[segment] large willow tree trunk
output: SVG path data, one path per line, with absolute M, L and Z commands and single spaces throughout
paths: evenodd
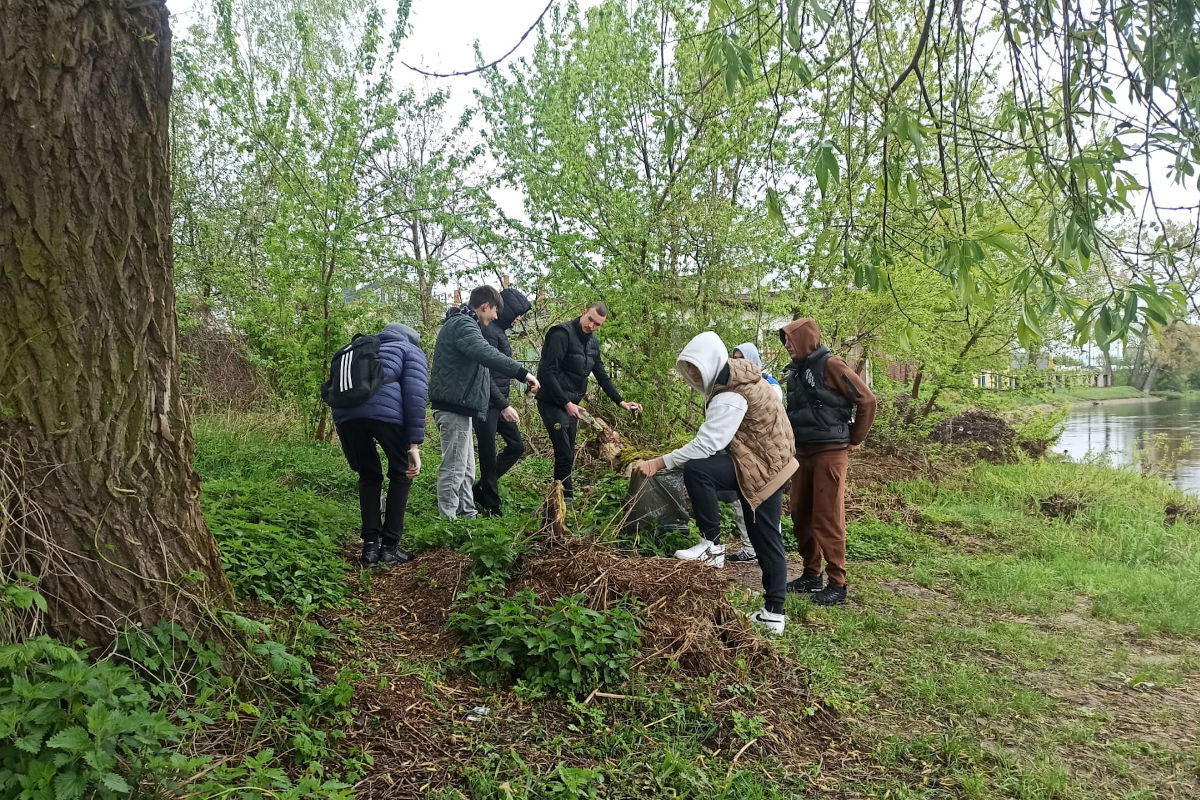
M 178 382 L 173 278 L 168 147 L 168 103 L 172 84 L 169 16 L 162 2 L 131 0 L 0 0 L 0 569 L 6 582 L 18 572 L 34 573 L 50 606 L 45 622 L 50 631 L 102 643 L 119 626 L 171 618 L 191 627 L 203 619 L 205 603 L 224 600 L 229 592 L 216 545 L 198 510 L 199 482 L 191 466 L 194 445 Z

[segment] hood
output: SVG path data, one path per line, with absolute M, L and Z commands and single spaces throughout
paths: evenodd
M 796 354 L 792 357 L 803 358 L 818 348 L 821 342 L 821 334 L 820 329 L 816 321 L 810 318 L 799 318 L 781 328 L 779 332 L 781 342 L 787 347 L 790 345 L 789 352 Z
M 414 329 L 402 323 L 389 323 L 383 330 L 380 335 L 381 340 L 387 342 L 387 341 L 408 342 L 414 345 L 420 346 L 420 337 L 418 332 Z
M 513 288 L 506 288 L 500 292 L 503 304 L 503 309 L 499 314 L 496 321 L 502 329 L 509 329 L 517 318 L 528 312 L 531 308 L 531 303 L 523 293 Z
M 677 358 L 677 369 L 693 389 L 707 396 L 711 391 L 719 374 L 728 362 L 728 350 L 718 335 L 710 330 L 697 335 L 686 345 Z M 695 385 L 684 367 L 689 363 L 699 370 L 703 385 Z
M 756 345 L 750 342 L 746 342 L 736 346 L 733 350 L 740 350 L 744 358 L 748 361 L 761 369 L 762 368 L 761 357 Z
M 460 306 L 453 306 L 448 308 L 443 319 L 443 323 L 456 316 L 460 316 L 465 315 L 477 319 L 475 312 L 469 308 L 468 304 L 463 304 Z

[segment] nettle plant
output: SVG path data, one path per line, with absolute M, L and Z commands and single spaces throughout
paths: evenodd
M 0 646 L 0 796 L 33 800 L 71 800 L 85 796 L 106 799 L 128 796 L 152 767 L 169 753 L 167 743 L 176 739 L 179 730 L 160 712 L 151 711 L 151 697 L 129 667 L 104 661 L 89 664 L 84 654 L 43 635 L 19 644 Z
M 451 615 L 449 624 L 464 634 L 470 643 L 463 649 L 462 660 L 466 668 L 486 683 L 495 685 L 511 679 L 521 680 L 527 687 L 571 694 L 603 684 L 612 684 L 628 679 L 630 662 L 640 643 L 641 635 L 631 601 L 600 611 L 586 607 L 583 594 L 560 598 L 548 605 L 541 605 L 532 589 L 526 589 L 509 598 L 487 593 L 478 596 L 472 604 Z

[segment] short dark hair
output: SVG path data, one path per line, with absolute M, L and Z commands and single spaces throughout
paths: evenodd
M 490 285 L 484 285 L 473 289 L 469 297 L 468 306 L 473 310 L 479 309 L 482 305 L 490 303 L 496 308 L 498 312 L 503 311 L 503 300 L 499 291 Z
M 588 306 L 586 310 L 595 310 L 599 316 L 606 318 L 610 314 L 606 303 L 602 300 L 597 300 Z

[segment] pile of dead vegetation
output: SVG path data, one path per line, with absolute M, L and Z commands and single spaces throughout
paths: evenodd
M 194 411 L 207 412 L 253 409 L 262 405 L 271 395 L 270 382 L 259 367 L 252 362 L 243 336 L 224 325 L 210 314 L 193 310 L 192 317 L 198 323 L 180 328 L 179 339 L 182 388 Z
M 567 530 L 560 492 L 552 492 L 540 512 L 545 523 L 537 538 L 537 550 L 524 560 L 509 586 L 515 592 L 530 587 L 539 597 L 561 597 L 582 594 L 588 607 L 602 612 L 630 599 L 636 601 L 642 621 L 641 665 L 669 664 L 695 676 L 766 665 L 778 658 L 774 646 L 751 629 L 746 617 L 735 608 L 727 596 L 733 585 L 727 576 L 700 563 L 660 557 L 623 557 L 603 542 L 598 534 L 580 537 Z
M 942 419 L 933 428 L 928 437 L 928 442 L 962 448 L 976 456 L 993 463 L 1010 463 L 1021 453 L 1033 458 L 1041 458 L 1057 436 L 1048 428 L 1045 437 L 1030 436 L 1027 428 L 1024 434 L 1000 416 L 984 410 L 971 409 L 962 413 Z
M 347 744 L 393 769 L 369 776 L 357 785 L 360 797 L 421 797 L 433 786 L 457 784 L 463 767 L 476 755 L 480 734 L 501 742 L 536 772 L 550 771 L 565 755 L 540 748 L 534 731 L 578 725 L 579 705 L 603 705 L 626 725 L 654 726 L 702 707 L 711 727 L 704 744 L 710 755 L 733 760 L 771 755 L 789 762 L 809 763 L 846 744 L 833 712 L 810 690 L 803 668 L 783 658 L 772 642 L 754 630 L 729 599 L 737 584 L 723 571 L 676 559 L 628 557 L 610 547 L 599 534 L 575 535 L 568 528 L 558 486 L 540 510 L 533 535 L 513 533 L 525 542 L 520 556 L 493 590 L 513 600 L 530 591 L 547 607 L 577 602 L 602 615 L 634 607 L 641 634 L 625 680 L 585 685 L 569 692 L 551 691 L 532 701 L 526 695 L 468 670 L 466 652 L 475 642 L 454 627 L 454 616 L 480 599 L 471 588 L 478 566 L 465 554 L 443 548 L 419 553 L 411 564 L 374 574 L 354 613 L 361 642 L 346 664 L 330 665 L 330 671 L 351 665 L 364 673 L 354 692 L 359 702 Z M 678 711 L 665 717 L 661 713 L 663 692 L 677 698 Z M 748 719 L 756 720 L 757 734 L 748 742 L 744 728 Z M 583 760 L 570 766 L 594 767 Z M 363 654 L 375 671 L 364 668 Z
M 1019 447 L 1017 431 L 1002 418 L 987 411 L 972 409 L 939 421 L 929 434 L 928 439 L 932 443 L 963 448 L 980 458 L 993 463 L 1007 463 L 1014 459 Z

